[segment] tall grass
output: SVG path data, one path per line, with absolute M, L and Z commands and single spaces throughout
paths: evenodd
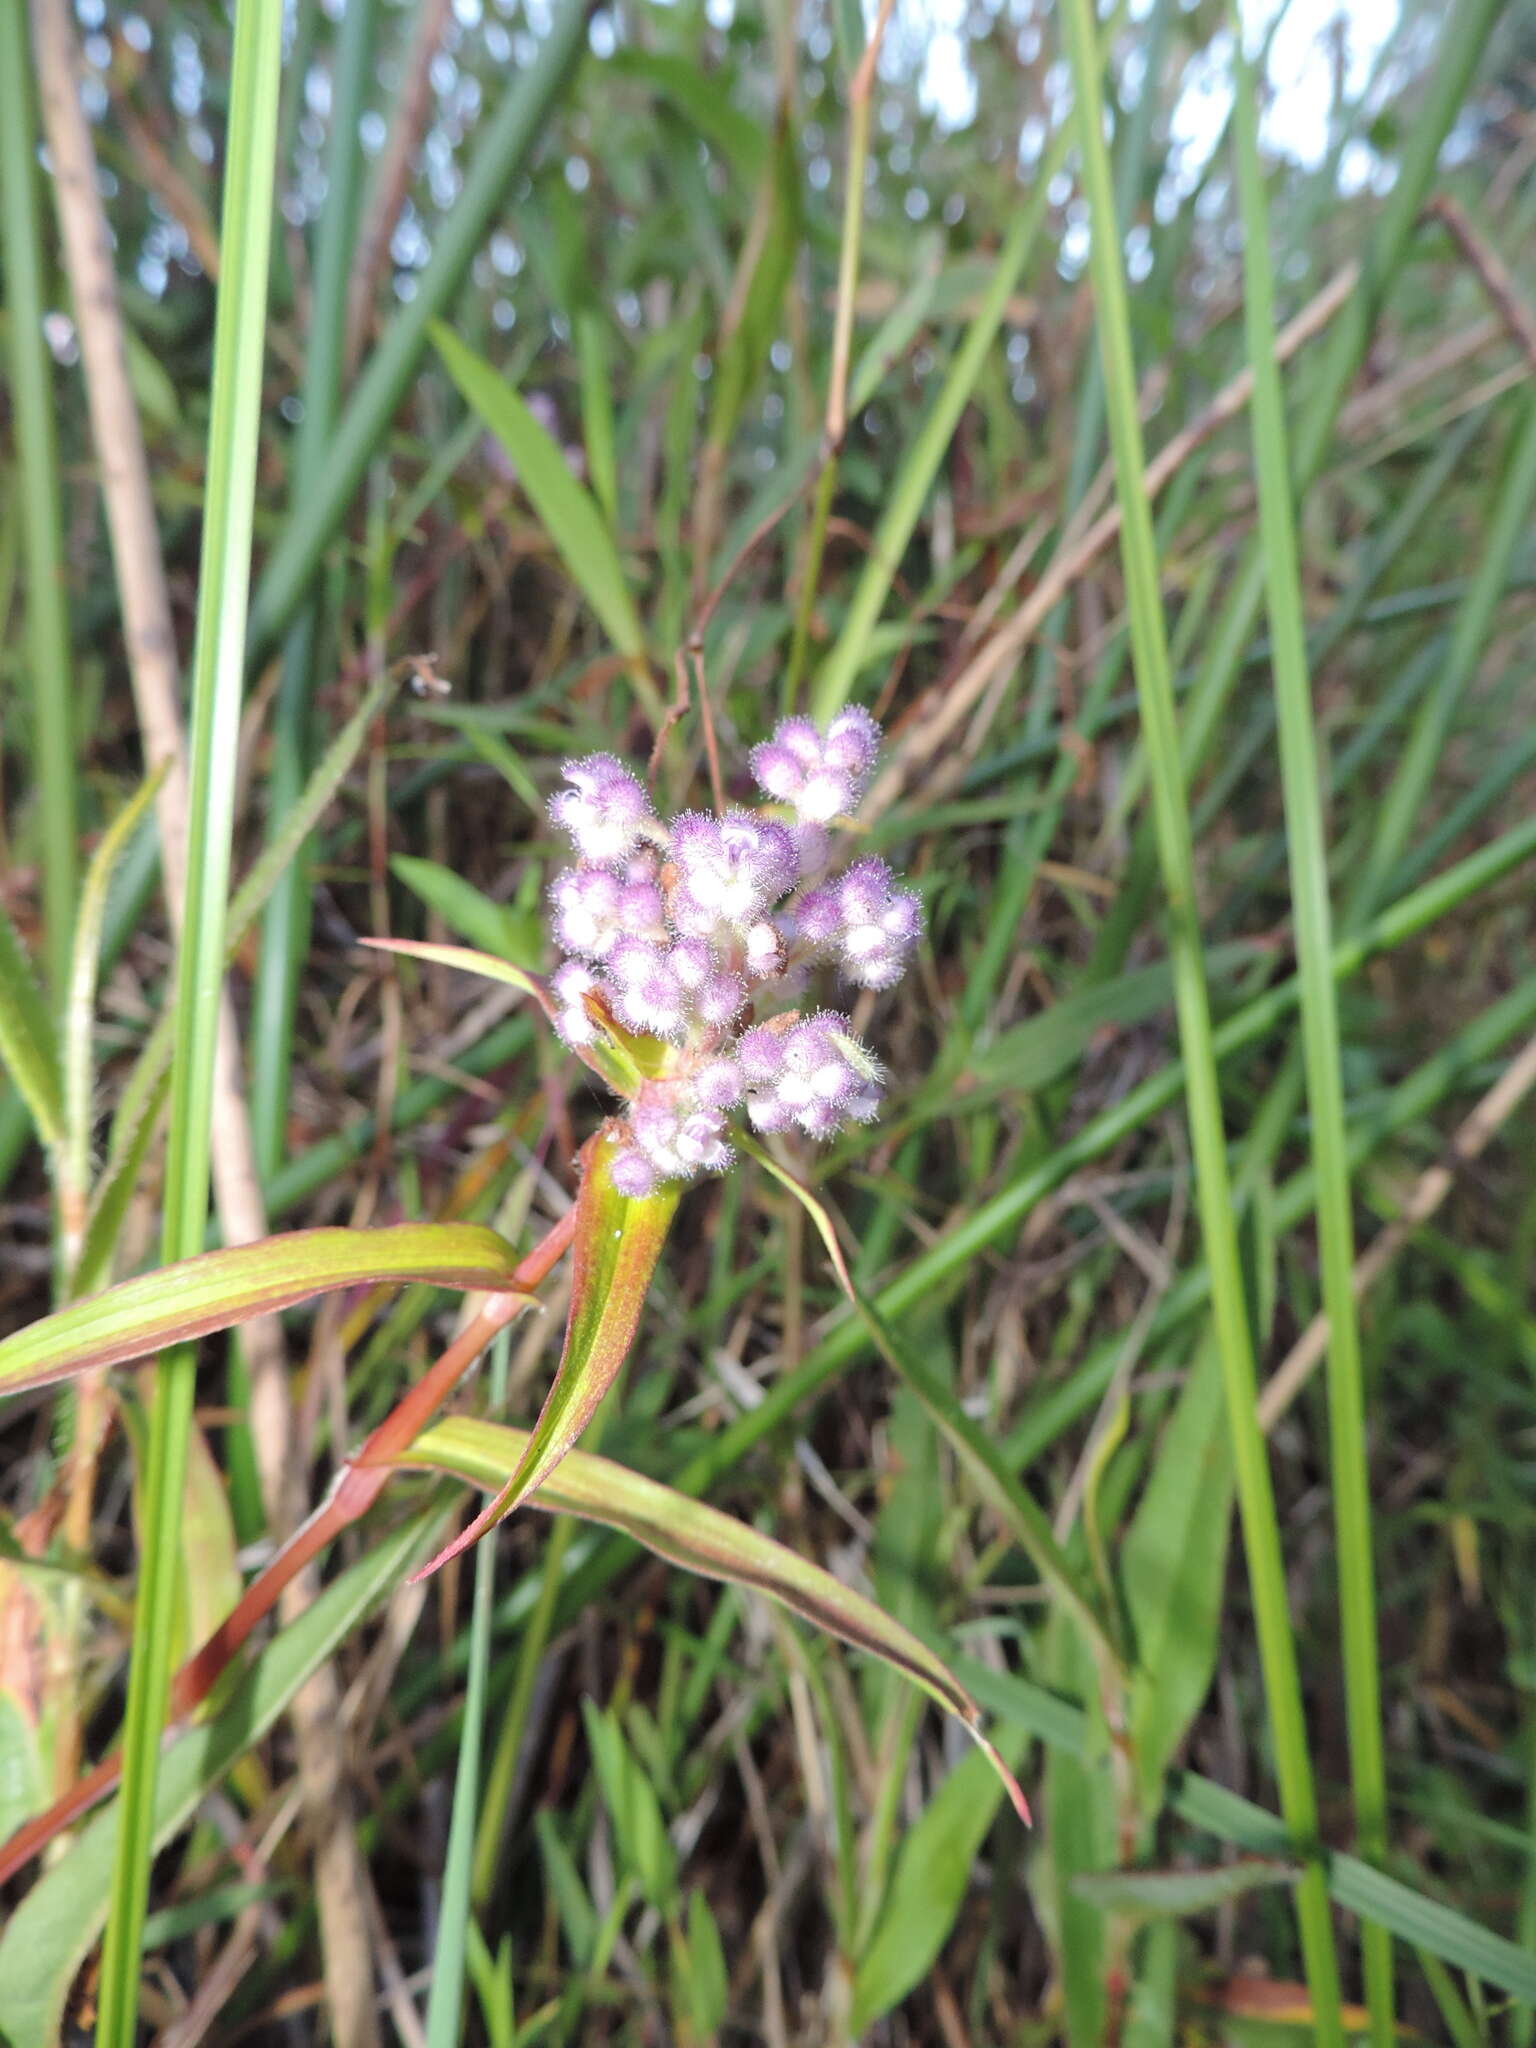
M 1200 1216 L 1235 1469 L 1238 1499 L 1283 1811 L 1305 1865 L 1297 1889 L 1298 1920 L 1318 2039 L 1343 2044 L 1339 1980 L 1318 1832 L 1318 1811 L 1290 1617 L 1281 1536 L 1267 1454 L 1256 1421 L 1257 1377 L 1235 1225 L 1181 752 L 1145 471 L 1121 245 L 1104 134 L 1096 29 L 1088 0 L 1066 0 L 1064 19 L 1077 103 L 1077 133 L 1090 216 L 1090 255 L 1107 412 L 1120 504 L 1129 629 L 1167 919 Z
M 169 1264 L 201 1250 L 206 1232 L 213 1125 L 213 1070 L 225 945 L 262 388 L 282 29 L 281 0 L 245 0 L 236 17 L 212 376 L 197 628 L 192 665 L 186 899 L 175 995 L 176 1038 L 167 1135 L 161 1256 Z M 196 1355 L 185 1345 L 164 1356 L 155 1371 L 144 1472 L 139 1574 L 124 1730 L 120 1827 L 101 1973 L 98 2039 L 109 2048 L 135 2040 L 159 1753 L 173 1666 Z
M 134 814 L 105 581 L 61 375 L 41 335 L 51 297 L 18 9 L 0 8 L 0 172 L 19 562 L 0 520 L 0 619 L 31 710 L 5 735 L 0 1044 L 32 949 L 57 977 L 79 911 L 99 1014 L 71 1020 L 70 1174 L 117 1176 L 101 1270 L 143 1264 L 138 1223 L 160 1203 L 165 1263 L 205 1244 L 215 994 L 228 964 L 244 994 L 263 1200 L 281 1226 L 426 1217 L 547 1228 L 604 1101 L 531 1016 L 406 960 L 385 1001 L 349 941 L 374 926 L 464 939 L 536 969 L 554 850 L 541 806 L 567 755 L 660 751 L 661 787 L 744 791 L 743 756 L 784 707 L 877 706 L 892 737 L 862 828 L 922 889 L 929 933 L 916 983 L 855 1020 L 890 1049 L 887 1118 L 794 1158 L 811 1212 L 750 1158 L 684 1197 L 625 1382 L 603 1406 L 603 1452 L 835 1566 L 965 1677 L 1039 1809 L 1027 1846 L 984 1759 L 963 1762 L 897 1679 L 763 1618 L 753 1595 L 662 1574 L 623 1536 L 519 1511 L 466 1569 L 406 1588 L 444 1513 L 403 1473 L 249 1660 L 161 1752 L 169 1667 L 249 1580 L 234 1534 L 242 1385 L 194 1431 L 191 1353 L 156 1368 L 150 1430 L 101 1440 L 92 1557 L 0 1558 L 0 1619 L 63 1569 L 78 1655 L 47 1666 L 103 1748 L 126 1670 L 122 1791 L 11 1895 L 0 1935 L 0 2034 L 43 2048 L 103 1922 L 99 2038 L 127 2043 L 140 2010 L 229 2032 L 332 2026 L 367 2048 L 382 1999 L 402 2037 L 431 2041 L 1033 2038 L 1154 2048 L 1249 2014 L 1252 1956 L 1303 2005 L 1290 2039 L 1341 2041 L 1358 1971 L 1371 2030 L 1498 2040 L 1499 1999 L 1536 2011 L 1530 1802 L 1527 1254 L 1536 1222 L 1520 1105 L 1359 1305 L 1355 1267 L 1536 1024 L 1528 683 L 1536 431 L 1514 322 L 1487 324 L 1482 275 L 1420 217 L 1442 184 L 1459 191 L 1518 301 L 1536 209 L 1505 151 L 1496 0 L 1467 0 L 1426 60 L 1411 23 L 1305 173 L 1259 133 L 1263 57 L 1237 65 L 1228 124 L 1191 190 L 1168 126 L 1196 55 L 1225 81 L 1229 41 L 1174 5 L 975 23 L 975 117 L 952 131 L 921 104 L 933 24 L 910 8 L 591 16 L 581 0 L 445 26 L 412 213 L 431 248 L 388 265 L 357 374 L 343 367 L 374 108 L 434 18 L 304 6 L 280 123 L 277 0 L 241 0 L 211 181 L 153 54 L 99 115 L 124 281 L 168 209 L 223 210 L 212 356 L 190 267 L 125 302 L 177 591 L 194 593 L 192 885 L 174 976 L 143 892 L 101 886 Z M 296 1481 L 312 1500 L 453 1334 L 451 1297 L 422 1285 L 289 1319 Z M 278 1719 L 335 1656 L 341 1836 L 371 1899 L 283 1835 L 295 1782 Z M 18 1517 L 70 1484 L 72 1442 L 19 1401 L 0 1410 Z M 63 1790 L 47 1740 L 0 1712 L 0 1835 Z M 514 1424 L 536 1411 L 550 1372 L 533 1323 L 464 1402 Z M 9 1219 L 46 1213 L 24 1105 L 9 1096 Z M 1331 1323 L 1325 1393 L 1295 1400 L 1297 1340 L 1320 1301 Z M 165 1006 L 176 1020 L 164 1169 L 154 1128 Z M 1349 137 L 1381 159 L 1374 191 L 1336 176 Z M 843 1298 L 820 1229 L 841 1240 L 861 1299 Z M 107 827 L 81 900 L 81 824 Z M 267 850 L 232 899 L 232 851 Z M 406 698 L 388 669 L 433 651 Z M 18 1260 L 18 1315 L 45 1305 Z

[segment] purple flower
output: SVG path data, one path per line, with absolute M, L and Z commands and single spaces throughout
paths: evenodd
M 597 1030 L 584 1005 L 583 996 L 599 987 L 597 976 L 579 960 L 569 960 L 560 967 L 552 978 L 551 986 L 557 1007 L 556 1029 L 564 1042 L 574 1048 L 590 1045 L 597 1037 Z
M 823 734 L 808 718 L 794 717 L 782 720 L 769 740 L 753 750 L 749 762 L 754 779 L 767 795 L 792 807 L 801 823 L 819 827 L 855 808 L 866 787 L 878 752 L 881 731 L 869 714 L 854 706 L 836 713 Z
M 835 893 L 840 926 L 836 939 L 842 969 L 849 979 L 868 988 L 885 989 L 900 979 L 923 927 L 920 900 L 914 891 L 898 888 L 886 862 L 872 857 L 856 862 L 845 874 Z
M 631 851 L 642 828 L 654 822 L 649 798 L 637 778 L 610 754 L 596 754 L 564 763 L 563 775 L 571 787 L 556 793 L 550 800 L 549 811 L 554 824 L 567 831 L 583 859 L 601 864 L 621 859 Z
M 718 1057 L 705 1063 L 693 1077 L 694 1093 L 702 1108 L 719 1111 L 735 1106 L 742 1098 L 744 1087 L 741 1071 L 736 1061 L 728 1057 Z
M 749 1048 L 744 1037 L 738 1056 L 749 1085 L 748 1114 L 759 1130 L 776 1131 L 794 1125 L 816 1138 L 828 1137 L 850 1119 L 867 1120 L 879 1109 L 882 1075 L 878 1063 L 853 1036 L 847 1017 L 826 1011 L 797 1023 L 786 1033 L 778 1034 L 771 1052 L 766 1042 Z
M 604 960 L 623 936 L 632 936 L 656 942 L 666 938 L 662 893 L 653 879 L 623 879 L 611 869 L 580 863 L 557 876 L 550 889 L 555 937 L 564 950 L 592 959 Z
M 791 887 L 798 875 L 798 858 L 792 837 L 783 826 L 736 810 L 717 820 L 702 813 L 688 813 L 676 820 L 671 832 L 671 851 L 679 882 L 671 895 L 674 920 L 686 931 L 707 931 L 717 924 L 747 927 Z
M 841 933 L 843 921 L 839 892 L 833 888 L 807 890 L 793 906 L 794 929 L 797 937 L 808 946 L 817 947 L 833 942 Z
M 785 816 L 738 808 L 722 816 L 690 811 L 663 827 L 639 779 L 608 753 L 570 761 L 549 813 L 575 842 L 577 861 L 554 878 L 550 891 L 552 933 L 566 957 L 551 980 L 558 1032 L 575 1049 L 594 1045 L 609 1014 L 654 1044 L 631 1085 L 624 1139 L 615 1151 L 611 1174 L 619 1192 L 640 1199 L 664 1182 L 723 1170 L 732 1159 L 729 1118 L 743 1113 L 760 1132 L 796 1130 L 816 1140 L 878 1113 L 882 1070 L 839 1012 L 799 1013 L 799 1003 L 817 962 L 834 959 L 849 980 L 881 990 L 897 981 L 922 931 L 920 902 L 878 858 L 860 858 L 838 879 L 832 869 L 832 822 L 855 809 L 874 771 L 881 735 L 870 714 L 850 706 L 820 727 L 807 717 L 786 718 L 751 756 L 752 774 Z
M 635 1146 L 629 1146 L 615 1154 L 610 1165 L 610 1176 L 613 1186 L 620 1194 L 633 1199 L 643 1198 L 654 1191 L 659 1177 L 656 1169 L 645 1153 Z
M 659 946 L 640 938 L 625 938 L 616 945 L 608 961 L 607 989 L 617 1016 L 634 1031 L 666 1039 L 681 1036 L 685 1022 L 686 993 L 666 954 Z

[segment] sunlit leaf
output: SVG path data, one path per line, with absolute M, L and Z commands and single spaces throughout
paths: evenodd
M 418 959 L 472 973 L 486 979 L 502 982 L 532 996 L 548 1016 L 554 1018 L 554 1006 L 545 983 L 537 976 L 497 955 L 455 945 L 377 937 L 363 937 L 357 943 L 370 949 Z
M 531 1504 L 551 1513 L 566 1513 L 620 1532 L 669 1562 L 707 1578 L 754 1589 L 774 1599 L 810 1623 L 902 1672 L 966 1726 L 997 1767 L 1009 1796 L 1026 1821 L 1029 1815 L 1019 1788 L 980 1731 L 981 1716 L 974 1700 L 935 1652 L 870 1599 L 798 1553 L 720 1511 L 603 1458 L 573 1450 L 543 1482 Z M 527 1462 L 529 1432 L 469 1417 L 448 1417 L 422 1433 L 399 1462 L 452 1474 L 487 1489 L 499 1487 Z
M 428 1574 L 470 1545 L 540 1487 L 571 1450 L 614 1380 L 628 1353 L 655 1267 L 681 1192 L 681 1183 L 666 1183 L 650 1196 L 633 1200 L 614 1190 L 609 1171 L 612 1159 L 625 1142 L 617 1124 L 609 1123 L 587 1144 L 576 1207 L 571 1303 L 561 1360 L 539 1418 L 517 1465 L 500 1492 L 426 1570 Z
M 423 1282 L 465 1290 L 512 1291 L 518 1256 L 494 1230 L 471 1224 L 407 1224 L 372 1230 L 318 1229 L 287 1234 L 244 1246 L 217 1250 L 132 1279 L 44 1318 L 0 1342 L 0 1391 L 9 1392 L 148 1356 L 170 1342 L 186 1342 L 292 1305 L 314 1295 L 360 1284 Z

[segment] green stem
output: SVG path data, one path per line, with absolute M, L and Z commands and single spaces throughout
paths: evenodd
M 1326 1879 L 1319 1857 L 1318 1818 L 1273 1488 L 1265 1445 L 1255 1417 L 1256 1371 L 1233 1215 L 1224 1127 L 1196 897 L 1193 855 L 1140 426 L 1121 243 L 1104 138 L 1097 32 L 1090 0 L 1065 0 L 1064 29 L 1074 81 L 1083 186 L 1091 217 L 1090 264 L 1108 418 L 1122 516 L 1121 553 L 1127 588 L 1128 620 L 1151 788 L 1153 827 L 1168 909 L 1170 945 L 1198 1199 L 1233 1449 L 1236 1484 L 1283 1811 L 1305 1865 L 1296 1895 L 1303 1954 L 1318 2040 L 1342 2048 L 1343 2028 Z
M 282 29 L 282 0 L 243 0 L 235 16 L 202 550 L 192 688 L 186 906 L 176 985 L 177 1041 L 166 1168 L 162 1258 L 167 1265 L 201 1249 L 207 1217 L 215 1039 L 222 977 L 259 430 Z M 195 1351 L 186 1346 L 165 1357 L 156 1372 L 143 1491 L 142 1557 L 124 1731 L 121 1815 L 102 1968 L 98 2041 L 102 2048 L 131 2048 L 135 2035 L 157 1769 L 171 1676 L 182 1508 L 194 1385 Z
M 1242 26 L 1233 18 L 1236 63 L 1234 128 L 1244 240 L 1245 310 L 1253 388 L 1251 420 L 1271 636 L 1272 663 L 1301 1003 L 1302 1040 L 1315 1175 L 1323 1305 L 1330 1322 L 1327 1359 L 1330 1450 L 1347 1728 L 1359 1845 L 1365 1860 L 1380 1863 L 1386 1855 L 1387 1826 L 1374 1565 L 1361 1346 L 1353 1282 L 1355 1252 L 1336 990 L 1331 968 L 1332 913 L 1283 397 L 1274 348 L 1274 290 L 1259 150 L 1256 80 L 1242 53 Z M 1395 2034 L 1391 1940 L 1384 1929 L 1367 1925 L 1362 1934 L 1371 2035 L 1376 2048 L 1390 2048 Z
M 27 509 L 22 528 L 27 578 L 27 666 L 30 679 L 40 842 L 47 981 L 55 1002 L 62 1004 L 69 979 L 78 858 L 71 660 L 64 558 L 59 455 L 49 353 L 44 334 L 43 262 L 39 187 L 34 157 L 36 138 L 25 0 L 0 0 L 0 243 L 4 257 L 14 424 L 22 501 Z

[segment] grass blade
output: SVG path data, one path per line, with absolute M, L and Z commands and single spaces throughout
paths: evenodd
M 192 683 L 186 905 L 177 969 L 177 1053 L 172 1085 L 161 1256 L 171 1264 L 201 1249 L 207 1218 L 215 1038 L 222 980 L 260 414 L 283 13 L 281 0 L 244 0 L 235 17 L 197 624 Z M 156 1374 L 144 1484 L 144 1535 L 123 1740 L 124 1773 L 110 1912 L 102 1964 L 98 2040 L 102 2048 L 130 2048 L 136 2032 L 142 1934 L 152 1849 L 160 1738 L 168 1700 L 179 1558 L 177 1541 L 194 1385 L 194 1355 L 184 1348 L 165 1358 Z
M 1127 586 L 1130 637 L 1152 793 L 1153 825 L 1165 892 L 1197 1192 L 1233 1444 L 1235 1475 L 1283 1808 L 1299 1854 L 1309 1859 L 1297 1895 L 1303 1954 L 1321 2042 L 1342 2048 L 1340 1993 L 1325 1880 L 1316 1856 L 1318 1820 L 1273 1490 L 1266 1449 L 1254 1416 L 1256 1372 L 1232 1208 L 1224 1127 L 1199 924 L 1186 795 L 1145 470 L 1120 237 L 1105 143 L 1097 32 L 1090 0 L 1066 0 L 1064 23 L 1075 94 L 1083 185 L 1091 216 L 1090 261 L 1109 426 L 1122 513 L 1121 550 Z
M 45 1146 L 53 1153 L 62 1145 L 65 1126 L 63 1094 L 57 1036 L 25 946 L 5 910 L 0 905 L 0 1064 L 9 1073 Z
M 991 1747 L 980 1736 L 980 1714 L 968 1691 L 955 1681 L 945 1661 L 870 1599 L 780 1543 L 718 1511 L 603 1458 L 573 1450 L 529 1503 L 551 1513 L 567 1513 L 622 1533 L 672 1563 L 705 1577 L 763 1592 L 818 1627 L 900 1671 L 966 1726 L 996 1764 Z M 499 1487 L 524 1463 L 533 1440 L 528 1432 L 465 1417 L 451 1417 L 425 1430 L 396 1462 L 453 1474 L 485 1488 Z M 1029 1815 L 1006 1770 L 1003 1784 L 1025 1820 Z
M 616 650 L 631 661 L 644 660 L 644 635 L 613 538 L 596 501 L 570 471 L 563 451 L 508 382 L 445 326 L 434 325 L 431 337 L 459 392 L 503 446 L 516 468 L 519 486 L 525 491 L 572 580 L 579 586 Z
M 1245 313 L 1253 389 L 1250 409 L 1271 637 L 1271 653 L 1301 1004 L 1302 1038 L 1315 1177 L 1323 1304 L 1329 1319 L 1328 1372 L 1329 1435 L 1347 1725 L 1359 1845 L 1366 1860 L 1381 1861 L 1386 1853 L 1386 1778 L 1382 1736 L 1374 1563 L 1360 1335 L 1352 1275 L 1355 1252 L 1336 991 L 1331 969 L 1332 927 L 1329 878 L 1283 398 L 1274 349 L 1274 289 L 1259 150 L 1256 78 L 1242 47 L 1242 26 L 1234 19 L 1235 84 L 1234 129 L 1244 237 Z M 1389 2048 L 1395 2034 L 1391 1943 L 1384 1930 L 1372 1926 L 1363 1932 L 1366 1993 L 1375 2048 Z
M 459 2040 L 472 1901 L 471 1897 L 483 1737 L 487 1698 L 495 1567 L 495 1544 L 483 1544 L 477 1549 L 469 1644 L 468 1677 L 443 1881 L 438 1938 L 435 1946 L 426 2027 L 428 2048 L 454 2048 Z M 510 1334 L 503 1330 L 493 1345 L 490 1392 L 492 1405 L 499 1408 L 505 1400 Z
M 318 1228 L 206 1253 L 123 1282 L 94 1298 L 73 1304 L 0 1341 L 0 1388 L 6 1393 L 149 1356 L 169 1343 L 185 1343 L 322 1293 L 364 1284 L 426 1284 L 493 1292 L 520 1291 L 509 1286 L 519 1257 L 496 1232 L 475 1223 L 397 1224 L 376 1229 Z
M 24 0 L 12 0 L 0 10 L 0 245 L 3 249 L 13 417 L 24 517 L 21 523 L 26 565 L 27 669 L 31 680 L 34 758 L 41 832 L 45 975 L 55 1001 L 61 1002 L 68 980 L 78 864 L 71 658 L 63 543 L 61 472 L 52 388 L 52 365 L 44 334 L 43 259 L 32 96 L 33 71 Z
M 303 1616 L 264 1647 L 209 1721 L 181 1734 L 167 1751 L 150 1817 L 151 1841 L 162 1845 L 188 1823 L 201 1799 L 220 1782 L 233 1763 L 264 1736 L 308 1676 L 333 1654 L 374 1604 L 391 1590 L 420 1549 L 433 1517 L 419 1517 L 373 1543 L 360 1560 L 324 1589 Z M 93 1818 L 67 1852 L 42 1875 L 10 1916 L 0 1940 L 0 2036 L 14 2048 L 46 2048 L 59 2040 L 64 2003 L 74 1977 L 96 1937 L 106 1910 L 124 1814 L 120 1799 Z

